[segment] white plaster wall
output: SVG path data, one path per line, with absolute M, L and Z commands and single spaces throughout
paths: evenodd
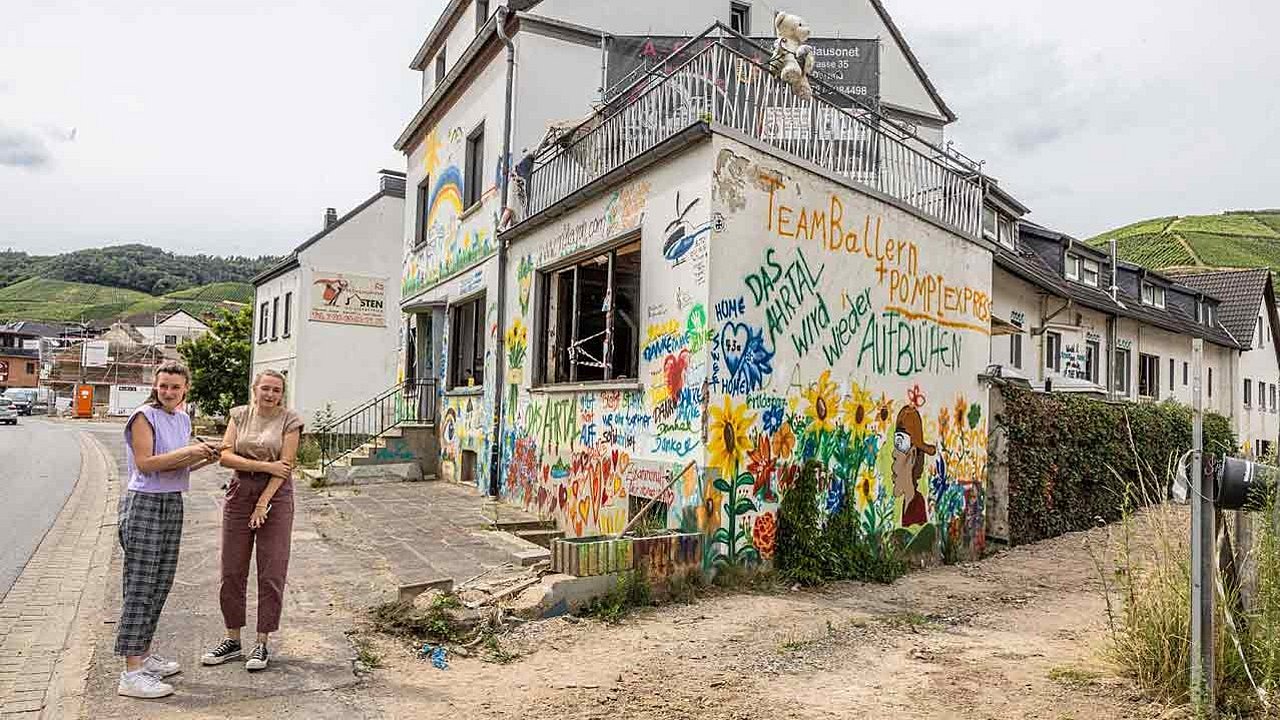
M 1240 395 L 1239 411 L 1240 415 L 1239 431 L 1242 448 L 1248 452 L 1257 449 L 1256 441 L 1263 440 L 1274 444 L 1280 431 L 1280 414 L 1272 409 L 1269 385 L 1280 385 L 1280 369 L 1277 365 L 1274 346 L 1276 339 L 1271 336 L 1269 323 L 1265 318 L 1265 304 L 1260 301 L 1256 316 L 1264 318 L 1261 333 L 1255 320 L 1253 338 L 1240 340 L 1251 343 L 1251 349 L 1242 353 L 1240 359 L 1240 370 L 1237 382 Z M 1252 382 L 1253 388 L 1250 406 L 1245 406 L 1243 402 L 1243 383 L 1247 379 Z M 1258 387 L 1260 382 L 1268 386 L 1265 407 L 1259 402 Z
M 816 37 L 879 38 L 881 42 L 881 100 L 941 118 L 941 112 L 911 68 L 905 56 L 870 3 L 865 0 L 798 0 L 785 6 L 786 10 L 804 17 Z M 593 0 L 544 0 L 532 12 L 621 35 L 693 35 L 706 29 L 717 18 L 728 24 L 729 0 L 651 0 L 647 2 L 624 3 Z M 773 12 L 777 7 L 757 1 L 751 3 L 752 35 L 773 35 Z
M 1036 287 L 1000 268 L 993 268 L 993 315 L 1017 325 L 1019 316 L 1022 329 L 1022 363 L 1017 372 L 1034 381 L 1040 379 L 1042 364 L 1039 337 L 1030 333 L 1039 321 L 1041 295 Z M 1012 335 L 992 336 L 989 363 L 1010 366 Z
M 532 511 L 555 519 L 570 537 L 618 531 L 626 523 L 628 498 L 690 460 L 703 463 L 702 422 L 708 350 L 707 303 L 711 205 L 708 180 L 712 164 L 710 143 L 704 143 L 680 153 L 512 242 L 507 273 L 508 352 L 503 359 L 503 402 L 514 409 L 505 420 L 503 494 Z M 543 326 L 538 305 L 545 271 L 637 237 L 641 240 L 641 296 L 635 321 L 641 324 L 640 377 L 614 382 L 535 387 L 533 372 L 538 354 L 545 353 L 549 330 Z M 671 222 L 681 213 L 691 244 L 675 261 L 668 258 L 664 246 L 672 231 Z M 511 341 L 519 337 L 527 344 L 522 359 L 512 365 Z M 679 388 L 678 397 L 669 392 L 673 381 Z
M 177 313 L 162 321 L 156 327 L 142 327 L 134 328 L 151 344 L 164 344 L 166 335 L 175 335 L 180 343 L 184 339 L 199 337 L 208 331 L 208 327 L 199 320 L 183 313 Z
M 315 413 L 329 403 L 339 415 L 371 399 L 395 383 L 398 358 L 398 335 L 400 331 L 400 262 L 401 234 L 405 202 L 402 198 L 384 195 L 299 254 L 299 292 L 295 295 L 293 326 L 298 347 L 296 387 L 290 404 L 310 423 Z M 385 290 L 385 326 L 375 327 L 322 322 L 309 319 L 314 279 L 331 273 L 345 273 L 382 279 Z
M 526 150 L 534 150 L 545 136 L 549 122 L 582 117 L 591 111 L 593 103 L 598 100 L 601 81 L 600 68 L 601 58 L 599 48 L 568 42 L 527 31 L 516 34 L 517 61 L 513 111 L 514 130 L 512 144 L 513 162 L 518 162 Z
M 255 292 L 251 378 L 263 369 L 273 369 L 286 373 L 288 380 L 285 393 L 291 398 L 297 397 L 297 362 L 299 335 L 297 308 L 302 292 L 300 269 L 295 268 L 256 287 Z M 294 315 L 291 324 L 291 335 L 283 338 L 284 320 L 284 297 L 286 292 L 293 292 Z M 272 300 L 279 297 L 280 317 L 277 322 L 277 339 L 271 340 L 270 326 Z M 257 342 L 260 336 L 261 306 L 265 301 L 268 305 L 266 342 Z

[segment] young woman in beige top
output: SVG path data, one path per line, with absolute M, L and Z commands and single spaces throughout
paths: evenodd
M 227 638 L 202 656 L 203 665 L 217 665 L 243 656 L 240 633 L 245 623 L 246 591 L 250 559 L 256 544 L 258 585 L 257 642 L 245 663 L 246 670 L 264 670 L 268 664 L 268 635 L 278 629 L 290 553 L 293 512 L 292 472 L 303 426 L 300 416 L 284 406 L 284 375 L 268 369 L 254 379 L 252 404 L 232 409 L 224 440 L 220 464 L 234 470 L 224 506 L 222 530 L 220 603 Z

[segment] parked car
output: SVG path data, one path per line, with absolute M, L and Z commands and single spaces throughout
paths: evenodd
M 20 415 L 31 415 L 35 414 L 44 415 L 49 414 L 50 401 L 52 394 L 47 388 L 10 388 L 4 391 L 4 395 L 12 401 L 18 409 Z
M 19 412 L 14 402 L 9 398 L 4 396 L 0 396 L 0 423 L 14 425 L 18 425 Z

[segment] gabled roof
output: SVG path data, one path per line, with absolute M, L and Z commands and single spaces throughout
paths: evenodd
M 1267 268 L 1253 269 L 1208 271 L 1165 271 L 1175 276 L 1180 283 L 1218 298 L 1220 302 L 1219 319 L 1222 325 L 1246 346 L 1251 346 L 1259 306 L 1264 301 L 1266 292 L 1271 286 L 1271 273 Z
M 68 330 L 67 326 L 18 320 L 0 326 L 0 332 L 31 337 L 59 337 Z
M 954 122 L 958 117 L 945 102 L 911 49 L 904 36 L 896 25 L 880 0 L 870 0 L 871 4 L 886 26 L 903 53 L 911 67 L 943 115 L 947 122 Z
M 1234 337 L 1220 326 L 1209 327 L 1199 323 L 1171 305 L 1162 310 L 1142 305 L 1141 299 L 1122 292 L 1114 300 L 1106 290 L 1066 280 L 1045 263 L 1039 256 L 1019 243 L 1019 250 L 1012 250 L 999 245 L 993 258 L 997 266 L 1055 296 L 1071 300 L 1078 304 L 1104 313 L 1133 319 L 1174 333 L 1203 338 L 1218 345 L 1237 349 L 1241 347 Z M 1033 230 L 1037 235 L 1055 232 L 1039 226 L 1034 226 Z

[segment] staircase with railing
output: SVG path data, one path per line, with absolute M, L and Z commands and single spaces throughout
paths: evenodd
M 867 104 L 838 91 L 819 77 L 810 77 L 814 97 L 802 98 L 767 68 L 767 50 L 718 22 L 618 93 L 593 118 L 567 134 L 536 158 L 528 180 L 527 217 L 532 217 L 700 121 L 732 129 L 898 201 L 971 237 L 980 233 L 983 190 L 980 166 L 950 149 L 937 146 L 882 115 Z
M 385 448 L 387 439 L 394 435 L 398 436 L 398 429 L 409 424 L 432 424 L 436 419 L 438 397 L 436 379 L 422 379 L 400 383 L 316 430 L 315 436 L 321 448 L 321 473 L 326 473 L 337 464 L 354 462 L 354 456 L 364 451 L 367 459 L 376 457 L 377 451 Z

